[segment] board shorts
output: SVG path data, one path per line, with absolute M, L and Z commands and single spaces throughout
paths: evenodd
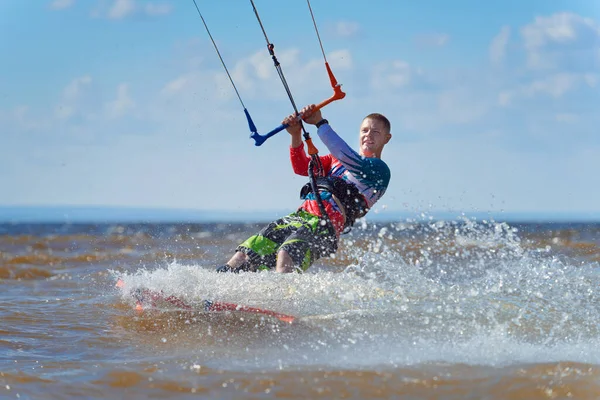
M 274 269 L 276 265 L 277 255 L 280 250 L 286 250 L 291 257 L 295 267 L 298 272 L 306 271 L 319 257 L 326 257 L 336 252 L 337 248 L 337 236 L 329 224 L 325 224 L 323 219 L 318 216 L 302 210 L 298 210 L 267 225 L 258 233 L 252 236 L 238 246 L 235 250 L 245 253 L 248 257 L 249 269 L 253 271 L 259 270 Z

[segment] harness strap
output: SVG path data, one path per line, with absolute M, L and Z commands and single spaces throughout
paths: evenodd
M 307 184 L 310 190 L 314 191 L 316 200 L 319 208 L 321 212 L 321 216 L 325 222 L 326 226 L 330 233 L 335 234 L 335 229 L 332 222 L 329 218 L 324 205 L 318 189 L 318 180 L 322 179 L 324 172 L 322 164 L 318 154 L 312 154 L 309 162 L 308 171 L 309 176 L 310 180 Z M 315 176 L 315 168 L 316 170 L 317 176 Z
M 309 193 L 314 193 L 318 201 L 320 197 L 319 189 L 325 190 L 332 194 L 332 196 L 342 211 L 345 218 L 345 228 L 351 227 L 357 219 L 365 215 L 368 210 L 368 205 L 364 197 L 355 185 L 347 182 L 341 178 L 329 176 L 317 178 L 314 186 L 312 181 L 303 186 L 300 193 L 300 198 L 305 199 Z

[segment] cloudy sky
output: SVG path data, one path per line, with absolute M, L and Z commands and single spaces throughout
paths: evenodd
M 311 0 L 328 61 L 347 96 L 322 110 L 332 125 L 352 146 L 357 144 L 358 127 L 364 114 L 380 111 L 391 119 L 393 138 L 383 154 L 393 173 L 389 190 L 377 206 L 378 212 L 447 210 L 460 211 L 599 213 L 600 205 L 600 1 L 548 0 L 482 2 L 477 0 L 379 1 Z M 241 106 L 191 0 L 3 0 L 0 9 L 0 205 L 98 205 L 247 211 L 293 209 L 299 204 L 298 193 L 306 178 L 293 176 L 288 157 L 289 135 L 283 131 L 258 148 L 252 142 Z M 249 0 L 198 1 L 199 6 L 245 104 L 261 133 L 269 132 L 293 111 L 266 48 L 266 43 Z M 306 1 L 254 0 L 298 106 L 323 101 L 332 93 Z M 315 143 L 323 155 L 327 149 L 316 139 Z

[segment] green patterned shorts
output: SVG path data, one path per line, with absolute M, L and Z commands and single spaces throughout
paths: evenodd
M 288 251 L 298 272 L 305 271 L 319 258 L 329 256 L 337 250 L 337 236 L 326 225 L 322 223 L 323 219 L 315 215 L 302 210 L 298 210 L 267 225 L 257 234 L 252 236 L 238 246 L 236 250 L 245 253 L 253 270 L 268 269 L 274 269 L 276 265 L 277 253 L 281 250 Z

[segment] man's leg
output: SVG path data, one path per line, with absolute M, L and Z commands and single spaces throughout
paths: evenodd
M 295 268 L 294 267 L 294 263 L 289 253 L 285 250 L 279 250 L 277 257 L 276 272 L 281 273 L 289 273 L 294 272 Z
M 238 246 L 235 253 L 227 263 L 227 264 L 217 268 L 217 272 L 239 272 L 239 270 L 250 271 L 255 271 L 258 269 L 276 269 L 277 262 L 276 258 L 280 246 L 290 234 L 302 225 L 302 221 L 296 221 L 297 218 L 287 216 L 271 223 L 266 226 L 258 233 L 252 236 Z
M 227 263 L 227 264 L 231 269 L 235 269 L 242 265 L 243 263 L 247 261 L 248 257 L 246 254 L 240 251 L 236 251 L 235 253 Z
M 276 268 L 276 272 L 302 272 L 307 270 L 315 261 L 321 257 L 330 255 L 336 251 L 337 247 L 337 237 L 328 231 L 322 229 L 320 225 L 320 219 L 316 216 L 308 214 L 304 216 L 304 224 L 286 238 L 278 250 Z
M 249 262 L 249 257 L 244 253 L 240 251 L 236 251 L 236 252 L 226 264 L 217 268 L 216 271 L 219 272 L 233 272 L 248 271 L 252 269 L 252 268 Z

